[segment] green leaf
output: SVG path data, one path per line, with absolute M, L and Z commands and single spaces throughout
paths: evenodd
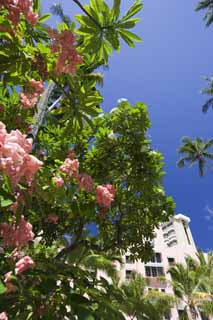
M 142 19 L 138 18 L 132 18 L 134 19 L 129 19 L 128 21 L 121 23 L 118 24 L 119 28 L 129 29 L 135 27 L 136 23 L 140 21 Z
M 5 293 L 6 292 L 6 288 L 3 284 L 1 280 L 0 281 L 0 295 Z
M 121 21 L 125 21 L 132 17 L 133 16 L 137 13 L 142 9 L 143 5 L 141 2 L 141 0 L 136 0 L 135 2 L 130 8 L 122 19 Z
M 115 21 L 119 18 L 120 12 L 120 6 L 121 0 L 114 0 L 114 2 L 112 10 L 112 15 L 113 21 Z
M 134 48 L 135 46 L 134 42 L 128 37 L 124 34 L 126 33 L 123 33 L 123 30 L 119 30 L 119 33 L 122 38 L 130 47 Z
M 40 0 L 34 0 L 33 3 L 33 5 L 34 11 L 38 12 L 40 7 Z
M 0 196 L 0 207 L 5 208 L 3 207 L 7 207 L 13 204 L 13 200 L 9 199 L 6 199 L 2 196 Z
M 106 38 L 109 42 L 113 48 L 114 49 L 118 51 L 120 48 L 120 44 L 118 34 L 116 31 L 117 30 L 109 30 L 106 34 Z
M 51 17 L 51 14 L 46 14 L 42 15 L 41 18 L 40 16 L 38 21 L 41 23 L 42 23 L 47 20 Z
M 134 40 L 136 42 L 140 42 L 142 41 L 140 37 L 139 37 L 135 34 L 129 31 L 125 30 L 119 30 L 121 33 L 131 40 Z

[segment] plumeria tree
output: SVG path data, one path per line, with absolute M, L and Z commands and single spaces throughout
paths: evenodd
M 103 270 L 111 276 L 114 262 L 128 248 L 134 258 L 149 259 L 152 251 L 151 241 L 154 237 L 154 229 L 173 214 L 174 202 L 165 195 L 162 185 L 162 155 L 152 149 L 146 134 L 150 124 L 146 106 L 142 103 L 131 104 L 127 101 L 122 101 L 108 114 L 103 113 L 101 106 L 103 99 L 98 84 L 103 77 L 96 71 L 109 64 L 109 57 L 115 50 L 119 51 L 122 40 L 132 47 L 141 39 L 131 31 L 139 19 L 134 17 L 142 7 L 141 1 L 137 0 L 124 15 L 120 14 L 120 0 L 115 0 L 111 9 L 103 0 L 91 0 L 89 4 L 84 6 L 78 1 L 72 0 L 79 7 L 80 15 L 65 19 L 54 30 L 46 24 L 50 14 L 40 14 L 39 0 L 1 0 L 0 5 L 0 157 L 0 319 L 108 319 L 109 314 L 113 319 L 123 319 L 123 314 L 117 307 L 117 303 L 109 303 L 120 299 L 120 292 L 106 277 L 98 276 L 98 270 Z

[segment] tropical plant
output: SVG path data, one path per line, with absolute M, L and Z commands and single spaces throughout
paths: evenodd
M 206 25 L 209 26 L 213 23 L 213 1 L 211 0 L 203 0 L 199 2 L 195 10 L 198 11 L 202 10 L 206 10 L 207 11 L 204 17 L 204 20 L 206 20 Z
M 185 303 L 184 317 L 189 320 L 193 319 L 197 319 L 200 311 L 206 316 L 212 316 L 212 297 L 213 299 L 212 290 L 212 275 L 213 273 L 212 256 L 211 252 L 206 258 L 202 252 L 198 252 L 196 259 L 187 256 L 185 264 L 177 264 L 169 269 L 170 274 L 172 279 L 172 284 L 175 296 L 181 301 Z
M 184 167 L 186 162 L 189 163 L 190 167 L 197 163 L 198 165 L 199 171 L 199 175 L 203 177 L 205 170 L 206 166 L 211 172 L 213 170 L 212 169 L 210 165 L 207 161 L 208 160 L 213 160 L 213 153 L 212 153 L 207 150 L 213 146 L 213 140 L 203 140 L 200 138 L 196 138 L 195 140 L 191 140 L 191 139 L 187 137 L 183 137 L 182 140 L 182 146 L 178 149 L 178 153 L 184 156 L 182 158 L 178 160 L 177 164 L 179 168 L 183 168 Z
M 170 274 L 172 278 L 172 284 L 175 296 L 179 299 L 184 302 L 185 306 L 185 315 L 186 313 L 189 320 L 196 319 L 198 315 L 196 301 L 197 296 L 198 284 L 196 280 L 195 271 L 191 269 L 187 263 L 186 262 L 186 266 L 185 266 L 181 264 L 175 264 L 177 265 L 171 267 L 169 271 Z
M 108 64 L 110 53 L 119 49 L 122 39 L 131 47 L 141 39 L 130 31 L 140 19 L 134 17 L 142 7 L 141 1 L 136 0 L 127 12 L 122 16 L 119 0 L 115 0 L 111 9 L 103 0 L 92 0 L 85 7 L 77 0 L 73 0 L 84 13 L 77 15 L 78 26 L 63 21 L 53 29 L 44 24 L 51 15 L 41 14 L 39 0 L 31 0 L 15 1 L 2 0 L 0 6 L 0 147 L 0 318 L 24 320 L 39 319 L 109 319 L 124 319 L 123 313 L 114 301 L 121 299 L 121 291 L 109 280 L 97 274 L 100 269 L 112 277 L 114 272 L 112 261 L 129 248 L 132 258 L 148 260 L 151 255 L 155 228 L 174 213 L 174 202 L 162 192 L 163 159 L 161 153 L 151 150 L 151 141 L 146 138 L 150 123 L 146 105 L 139 103 L 132 105 L 127 101 L 123 101 L 109 114 L 103 113 L 101 106 L 103 99 L 97 85 L 102 76 L 96 73 L 98 68 Z
M 211 77 L 205 77 L 206 82 L 207 80 L 208 86 L 208 87 L 201 90 L 201 93 L 204 94 L 211 96 L 211 98 L 207 100 L 205 104 L 203 105 L 202 109 L 203 113 L 205 113 L 210 109 L 208 108 L 212 108 L 213 110 L 213 78 Z
M 197 295 L 197 304 L 200 311 L 206 316 L 213 316 L 213 253 L 211 252 L 205 255 L 201 250 L 197 254 L 197 259 L 194 259 L 190 258 L 191 268 L 196 271 L 197 280 L 198 284 L 198 289 L 199 293 Z
M 61 21 L 68 25 L 68 26 L 71 25 L 71 21 L 72 22 L 69 16 L 65 15 L 62 5 L 59 3 L 55 3 L 51 6 L 50 10 L 52 14 L 60 17 Z
M 171 295 L 153 290 L 148 291 L 145 289 L 147 284 L 144 278 L 141 275 L 134 273 L 130 279 L 121 284 L 121 288 L 123 295 L 123 303 L 121 304 L 121 308 L 124 314 L 128 315 L 129 319 L 134 320 L 150 320 L 148 319 L 157 320 L 163 320 L 165 315 L 169 313 L 171 309 L 174 304 L 175 300 Z

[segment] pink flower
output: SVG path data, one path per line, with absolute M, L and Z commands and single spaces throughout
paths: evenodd
M 50 223 L 57 224 L 59 219 L 59 217 L 55 214 L 49 214 L 47 218 L 47 221 Z
M 78 174 L 79 165 L 79 161 L 77 159 L 71 160 L 70 158 L 66 158 L 64 162 L 60 167 L 60 171 L 66 174 L 71 177 L 76 177 Z
M 15 267 L 15 274 L 17 275 L 22 273 L 26 270 L 33 268 L 35 265 L 34 261 L 28 256 L 26 256 L 22 258 L 15 264 L 16 269 Z
M 93 181 L 91 176 L 86 174 L 87 173 L 83 173 L 78 176 L 78 187 L 81 191 L 81 189 L 85 189 L 88 192 L 92 192 L 93 190 Z
M 31 242 L 34 238 L 34 234 L 32 230 L 32 225 L 25 220 L 23 215 L 20 219 L 18 226 L 14 223 L 13 225 L 9 225 L 8 223 L 4 223 L 0 224 L 0 235 L 3 239 L 3 243 L 4 247 L 10 247 L 8 246 L 17 247 L 21 247 L 27 244 L 29 240 Z
M 5 277 L 4 282 L 6 286 L 7 290 L 7 293 L 12 293 L 17 291 L 17 287 L 11 283 L 11 281 L 12 271 L 11 271 L 7 273 L 6 273 L 4 277 Z
M 115 191 L 114 187 L 111 185 L 104 185 L 102 186 L 98 186 L 96 189 L 96 200 L 98 204 L 103 206 L 106 207 L 110 207 L 110 206 L 113 200 L 114 202 Z
M 25 179 L 26 183 L 30 184 L 33 180 L 34 176 L 39 169 L 43 163 L 33 156 L 28 154 L 32 149 L 32 140 L 26 138 L 26 136 L 22 134 L 19 130 L 14 130 L 9 133 L 6 132 L 5 125 L 0 121 L 0 170 L 8 176 L 15 187 L 18 184 L 22 177 Z
M 24 171 L 23 169 L 23 174 L 28 183 L 31 183 L 36 173 L 40 168 L 43 164 L 44 163 L 32 155 L 27 155 L 25 159 L 25 164 L 26 166 Z
M 37 81 L 33 79 L 31 79 L 31 81 L 26 84 L 24 92 L 20 94 L 21 103 L 24 110 L 25 109 L 29 109 L 34 107 L 37 103 L 40 96 L 43 92 L 44 90 L 44 86 L 42 82 L 41 81 Z
M 39 18 L 38 14 L 34 13 L 31 11 L 30 11 L 26 14 L 26 18 L 30 24 L 31 23 L 32 25 L 36 25 L 37 21 L 38 23 L 38 18 Z
M 49 31 L 49 35 L 52 39 L 51 49 L 52 53 L 58 54 L 58 58 L 56 62 L 55 71 L 55 75 L 59 76 L 64 73 L 69 73 L 74 74 L 76 71 L 77 65 L 82 64 L 83 61 L 81 56 L 78 53 L 75 47 L 75 37 L 71 31 L 70 30 L 66 30 L 61 33 L 59 33 L 55 30 L 51 29 Z
M 8 320 L 8 318 L 6 312 L 2 312 L 1 314 L 0 312 L 0 320 Z
M 116 190 L 114 186 L 110 184 L 109 184 L 105 185 L 105 186 L 110 193 L 111 193 L 114 199 L 116 191 Z
M 0 154 L 1 152 L 1 144 L 4 143 L 5 138 L 7 133 L 6 128 L 6 127 L 0 120 Z
M 53 182 L 57 188 L 59 188 L 63 186 L 64 182 L 63 178 L 55 176 L 55 177 L 52 178 Z
M 34 25 L 36 24 L 38 20 L 38 16 L 37 14 L 33 12 L 33 4 L 32 0 L 1 0 L 0 8 L 2 8 L 2 7 L 7 9 L 9 14 L 9 18 L 15 27 L 19 22 L 21 13 L 23 15 L 24 15 L 28 22 Z

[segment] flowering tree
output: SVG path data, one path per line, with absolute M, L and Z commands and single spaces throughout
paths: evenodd
M 145 133 L 150 126 L 146 105 L 139 103 L 133 106 L 123 100 L 108 114 L 103 114 L 100 105 L 103 99 L 97 85 L 101 77 L 95 70 L 101 66 L 107 65 L 109 56 L 115 50 L 119 50 L 121 38 L 131 47 L 141 39 L 130 31 L 140 19 L 134 17 L 142 7 L 141 2 L 137 0 L 122 18 L 120 14 L 120 0 L 115 0 L 111 10 L 103 0 L 91 0 L 91 4 L 83 7 L 79 1 L 73 0 L 83 11 L 83 15 L 77 15 L 78 27 L 69 19 L 59 24 L 57 30 L 49 28 L 44 22 L 49 18 L 49 14 L 40 15 L 39 0 L 1 0 L 0 5 L 0 121 L 0 319 L 108 319 L 108 315 L 116 319 L 124 319 L 113 301 L 118 300 L 118 291 L 105 279 L 97 276 L 97 269 L 109 270 L 116 257 L 128 248 L 134 258 L 149 259 L 151 252 L 151 242 L 154 237 L 154 228 L 167 219 L 173 212 L 173 201 L 164 194 L 161 181 L 162 175 L 162 155 L 152 149 Z

